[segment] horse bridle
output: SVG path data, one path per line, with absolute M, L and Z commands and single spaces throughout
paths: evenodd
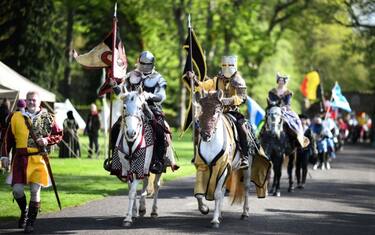
M 143 119 L 142 110 L 138 110 L 133 114 L 129 114 L 125 108 L 125 104 L 123 109 L 122 116 L 122 126 L 125 126 L 126 125 L 125 120 L 128 117 L 134 117 L 140 122 L 138 122 L 140 126 L 141 127 L 142 127 Z M 141 99 L 138 97 L 137 97 L 137 98 Z M 126 137 L 128 136 L 126 135 L 125 135 Z

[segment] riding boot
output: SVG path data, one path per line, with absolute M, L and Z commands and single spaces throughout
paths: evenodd
M 38 202 L 30 201 L 27 217 L 26 224 L 24 231 L 26 233 L 32 233 L 34 230 L 34 225 L 40 206 L 40 202 Z
M 154 129 L 155 131 L 155 137 L 156 135 L 154 146 L 154 152 L 152 160 L 152 163 L 150 167 L 150 172 L 154 173 L 155 174 L 160 174 L 163 172 L 164 168 L 164 158 L 166 151 L 166 139 L 165 135 L 164 130 L 157 125 L 159 124 L 156 124 Z
M 18 223 L 18 227 L 20 228 L 24 228 L 26 223 L 27 207 L 26 197 L 24 194 L 23 197 L 19 198 L 15 198 L 16 201 L 20 209 L 21 213 Z
M 244 124 L 236 124 L 237 128 L 239 137 L 240 141 L 239 139 L 241 150 L 241 155 L 240 153 L 241 159 L 240 169 L 247 169 L 249 166 L 249 145 L 248 147 L 249 142 L 248 138 L 247 131 L 249 131 Z

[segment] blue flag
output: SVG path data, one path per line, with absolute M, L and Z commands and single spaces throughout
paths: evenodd
M 332 92 L 331 107 L 334 107 L 342 109 L 348 112 L 351 112 L 351 109 L 349 103 L 343 94 L 342 95 L 341 89 L 338 83 L 336 82 L 334 87 L 332 88 Z
M 253 126 L 257 127 L 259 124 L 263 119 L 265 115 L 265 111 L 251 98 L 248 95 L 246 103 L 247 105 L 248 114 L 250 121 Z

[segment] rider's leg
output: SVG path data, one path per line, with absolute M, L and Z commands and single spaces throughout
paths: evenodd
M 150 169 L 152 173 L 158 174 L 162 173 L 164 166 L 164 156 L 166 152 L 166 139 L 165 134 L 163 129 L 158 123 L 154 122 L 153 126 L 153 130 L 155 134 L 155 142 L 154 146 L 155 146 L 154 154 L 152 159 L 152 163 Z
M 249 166 L 249 141 L 247 132 L 249 131 L 244 121 L 246 121 L 244 119 L 242 120 L 237 120 L 236 124 L 237 132 L 238 130 L 239 139 L 241 150 L 241 155 L 240 153 L 241 159 L 240 169 L 241 168 L 248 168 Z

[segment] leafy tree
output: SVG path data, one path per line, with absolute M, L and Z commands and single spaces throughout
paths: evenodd
M 62 21 L 55 13 L 55 9 L 52 1 L 31 1 L 21 0 L 17 1 L 5 0 L 0 3 L 0 13 L 1 17 L 0 28 L 0 60 L 26 77 L 48 89 L 56 90 L 59 77 L 62 72 L 60 66 L 62 54 L 60 48 L 62 42 L 59 37 L 61 32 L 57 25 Z

